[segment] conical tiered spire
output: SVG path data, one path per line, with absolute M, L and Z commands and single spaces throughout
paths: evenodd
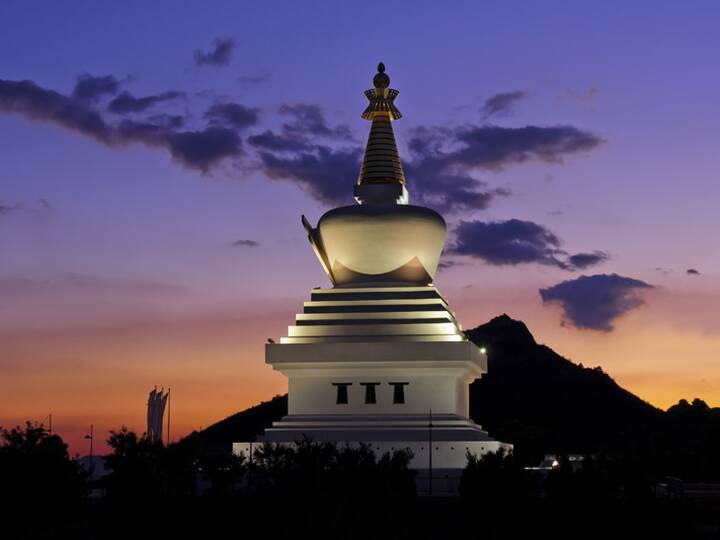
M 386 73 L 384 63 L 379 63 L 378 71 L 373 80 L 374 88 L 364 92 L 370 102 L 361 117 L 372 121 L 371 128 L 355 191 L 356 200 L 361 203 L 394 203 L 407 204 L 407 192 L 404 185 L 405 179 L 392 127 L 392 121 L 401 118 L 401 114 L 394 104 L 395 97 L 400 93 L 396 90 L 389 88 L 390 80 Z

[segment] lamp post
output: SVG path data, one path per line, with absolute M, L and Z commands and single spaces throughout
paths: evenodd
M 92 480 L 93 472 L 93 447 L 94 431 L 94 427 L 92 423 L 90 426 L 90 433 L 83 438 L 89 439 L 90 451 L 90 464 L 89 468 L 90 474 L 90 480 Z
M 429 463 L 428 478 L 428 494 L 432 496 L 432 473 L 433 475 L 432 466 L 432 447 L 433 443 L 432 434 L 432 430 L 433 426 L 432 421 L 432 411 L 430 408 L 429 413 L 428 438 L 429 438 L 429 455 L 428 459 Z

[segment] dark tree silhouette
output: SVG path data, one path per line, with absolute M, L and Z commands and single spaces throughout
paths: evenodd
M 0 429 L 0 492 L 3 514 L 17 524 L 32 517 L 26 524 L 25 537 L 32 531 L 50 536 L 51 532 L 63 527 L 81 510 L 86 495 L 87 477 L 76 460 L 70 458 L 67 447 L 59 435 L 50 435 L 46 428 L 33 426 L 29 421 L 24 428 Z

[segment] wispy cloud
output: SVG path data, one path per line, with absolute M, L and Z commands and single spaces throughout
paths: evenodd
M 515 103 L 527 97 L 527 92 L 522 90 L 500 93 L 492 96 L 486 100 L 480 110 L 483 120 L 485 121 L 492 117 L 502 116 L 506 116 L 512 112 Z
M 260 243 L 254 240 L 248 239 L 241 239 L 233 242 L 232 245 L 238 247 L 259 247 Z
M 233 51 L 236 45 L 234 40 L 230 38 L 218 38 L 213 42 L 213 46 L 207 51 L 199 49 L 194 52 L 194 59 L 197 66 L 211 66 L 220 67 L 228 65 L 231 60 Z

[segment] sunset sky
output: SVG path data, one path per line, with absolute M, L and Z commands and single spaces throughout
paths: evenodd
M 584 366 L 600 366 L 623 386 L 660 408 L 694 396 L 720 407 L 720 177 L 720 71 L 718 65 L 720 5 L 716 2 L 119 2 L 5 2 L 0 3 L 0 427 L 54 417 L 54 427 L 80 454 L 88 452 L 83 437 L 92 422 L 100 440 L 122 424 L 142 432 L 148 391 L 154 386 L 172 387 L 173 439 L 287 390 L 285 379 L 263 363 L 265 339 L 282 337 L 313 286 L 330 286 L 306 239 L 299 215 L 314 223 L 328 208 L 349 203 L 369 125 L 360 118 L 378 61 L 385 62 L 403 117 L 394 124 L 412 202 L 437 208 L 449 224 L 448 242 L 436 283 L 466 329 L 504 313 L 525 322 L 538 340 Z

